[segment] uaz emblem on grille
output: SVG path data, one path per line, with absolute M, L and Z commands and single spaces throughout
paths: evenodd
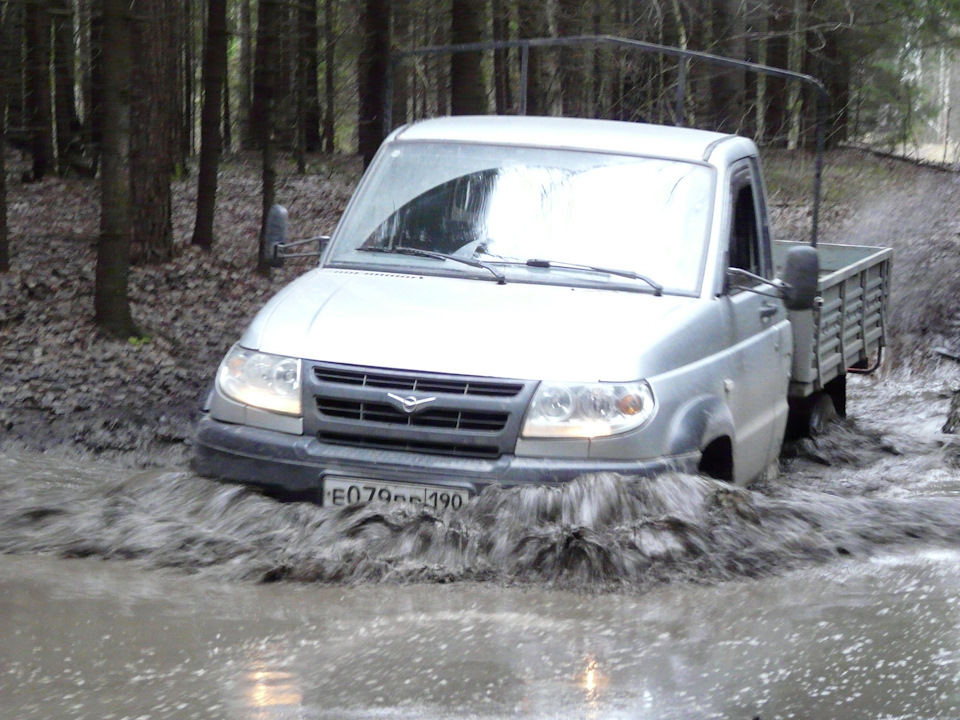
M 388 393 L 387 397 L 394 402 L 397 407 L 407 414 L 413 414 L 422 410 L 429 404 L 435 401 L 436 397 L 419 398 L 412 396 L 403 397 L 393 393 Z

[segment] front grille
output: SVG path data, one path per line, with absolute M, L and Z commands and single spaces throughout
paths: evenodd
M 314 434 L 323 442 L 370 448 L 491 459 L 513 451 L 527 404 L 535 388 L 535 383 L 531 382 L 325 364 L 314 364 L 304 375 L 304 391 L 313 401 L 315 412 L 304 415 L 305 430 Z M 430 400 L 421 407 L 407 413 L 397 401 L 401 399 Z
M 317 408 L 322 415 L 365 422 L 401 425 L 412 427 L 441 428 L 460 430 L 473 430 L 483 432 L 499 432 L 505 427 L 509 419 L 509 413 L 499 412 L 467 411 L 452 409 L 430 409 L 411 415 L 383 403 L 345 400 L 317 397 Z
M 428 376 L 352 369 L 336 368 L 328 366 L 315 366 L 313 375 L 320 382 L 402 391 L 451 394 L 470 396 L 513 397 L 522 392 L 525 384 L 484 380 L 453 379 L 442 376 Z

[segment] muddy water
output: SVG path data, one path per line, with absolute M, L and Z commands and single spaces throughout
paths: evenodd
M 846 560 L 757 581 L 661 586 L 642 596 L 558 592 L 535 586 L 508 590 L 485 582 L 436 586 L 371 584 L 355 587 L 214 582 L 165 572 L 132 572 L 128 563 L 0 557 L 0 717 L 5 719 L 160 718 L 175 720 L 284 720 L 290 718 L 688 718 L 955 718 L 960 716 L 960 583 L 956 571 L 960 555 L 956 550 L 922 550 L 909 553 L 881 553 L 866 561 Z
M 960 707 L 960 445 L 940 432 L 953 388 L 960 386 L 959 368 L 946 364 L 923 374 L 852 380 L 849 420 L 786 450 L 780 479 L 745 490 L 693 476 L 668 476 L 653 482 L 610 476 L 589 477 L 562 488 L 490 491 L 459 513 L 435 514 L 421 507 L 320 508 L 302 504 L 285 505 L 175 469 L 137 471 L 64 458 L 8 453 L 0 457 L 0 694 L 0 718 L 357 718 L 361 717 L 816 718 L 956 718 Z
M 669 474 L 654 481 L 608 475 L 589 476 L 559 488 L 490 489 L 461 510 L 441 513 L 419 506 L 373 504 L 346 508 L 321 508 L 306 504 L 280 504 L 238 487 L 201 479 L 184 470 L 131 471 L 31 455 L 0 456 L 0 552 L 134 560 L 147 567 L 170 567 L 217 579 L 324 583 L 484 581 L 547 584 L 555 588 L 644 592 L 670 581 L 710 582 L 762 576 L 807 564 L 919 546 L 960 547 L 960 445 L 938 431 L 946 413 L 949 377 L 863 379 L 852 386 L 851 419 L 786 450 L 781 479 L 747 491 L 702 477 Z

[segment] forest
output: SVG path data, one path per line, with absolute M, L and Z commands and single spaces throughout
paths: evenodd
M 806 152 L 812 147 L 817 105 L 815 94 L 802 84 L 593 40 L 612 37 L 715 54 L 814 76 L 827 88 L 826 141 L 831 147 L 856 142 L 887 148 L 940 144 L 944 160 L 954 150 L 950 101 L 960 4 L 949 0 L 544 0 L 4 0 L 0 4 L 0 274 L 12 269 L 15 239 L 8 234 L 7 183 L 34 183 L 55 175 L 91 178 L 99 190 L 100 228 L 97 249 L 94 319 L 101 332 L 122 338 L 138 335 L 126 294 L 130 264 L 165 264 L 184 242 L 209 250 L 217 241 L 213 223 L 221 162 L 231 153 L 255 154 L 261 171 L 263 217 L 274 202 L 278 158 L 289 158 L 304 173 L 311 155 L 358 154 L 368 163 L 386 132 L 420 117 L 450 114 L 564 115 L 687 125 L 745 134 L 762 146 Z M 191 238 L 174 238 L 171 183 L 189 173 L 197 173 L 196 218 Z M 4 164 L 8 148 L 29 157 L 29 170 L 12 180 Z M 267 275 L 271 269 L 261 260 L 256 271 Z

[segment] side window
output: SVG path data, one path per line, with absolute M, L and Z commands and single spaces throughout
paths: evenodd
M 732 268 L 738 268 L 763 277 L 768 275 L 768 263 L 765 258 L 762 226 L 758 211 L 759 205 L 753 174 L 748 165 L 733 174 L 731 185 L 731 211 L 728 256 L 728 265 Z

